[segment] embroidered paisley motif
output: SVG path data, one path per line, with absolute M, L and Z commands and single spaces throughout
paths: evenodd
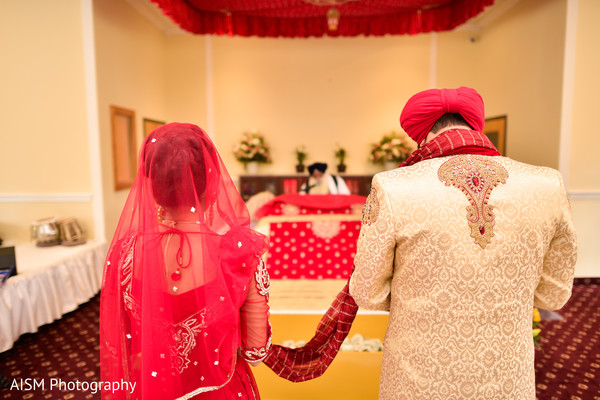
M 121 249 L 122 253 L 119 264 L 121 267 L 121 282 L 123 301 L 125 309 L 132 313 L 135 318 L 139 320 L 139 306 L 132 295 L 133 258 L 136 241 L 136 236 L 134 232 L 124 243 Z
M 442 164 L 438 171 L 438 178 L 447 186 L 452 186 L 462 191 L 466 196 L 470 204 L 467 208 L 467 218 L 472 237 L 477 245 L 484 249 L 494 235 L 493 230 L 495 219 L 493 211 L 493 206 L 488 204 L 491 191 L 500 184 L 505 184 L 509 173 L 499 164 L 488 157 L 472 155 L 454 157 Z
M 169 335 L 170 341 L 170 346 L 171 358 L 174 368 L 181 374 L 188 366 L 190 362 L 188 356 L 196 346 L 196 338 L 201 329 L 206 327 L 204 320 L 206 312 L 206 309 L 202 309 L 201 311 L 189 317 L 183 321 L 175 325 L 171 326 Z
M 270 290 L 270 280 L 266 265 L 262 257 L 258 256 L 259 260 L 259 264 L 255 273 L 255 279 L 257 288 L 260 295 L 266 296 L 268 301 Z
M 376 222 L 379 212 L 380 207 L 379 203 L 379 199 L 377 191 L 375 187 L 373 187 L 370 192 L 367 198 L 366 203 L 362 211 L 362 218 L 361 223 L 364 225 L 370 225 Z
M 272 342 L 271 327 L 270 322 L 268 322 L 268 331 L 269 331 L 267 344 L 263 347 L 257 348 L 253 347 L 249 348 L 243 348 L 242 355 L 245 361 L 250 362 L 262 362 L 267 356 L 270 350 Z

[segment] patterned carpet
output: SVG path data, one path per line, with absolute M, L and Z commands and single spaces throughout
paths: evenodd
M 89 388 L 65 387 L 58 387 L 61 380 L 70 386 L 77 381 L 89 383 L 99 381 L 100 373 L 99 342 L 99 296 L 97 296 L 77 310 L 67 314 L 61 319 L 51 324 L 42 326 L 37 333 L 24 335 L 17 341 L 12 349 L 0 354 L 0 374 L 4 375 L 11 387 L 0 389 L 0 399 L 46 399 L 50 400 L 61 399 L 100 399 L 100 393 Z
M 537 395 L 539 400 L 560 400 L 564 399 L 577 400 L 600 400 L 600 279 L 596 278 L 576 279 L 571 299 L 558 313 L 565 318 L 561 321 L 547 321 L 542 324 L 541 350 L 536 352 L 536 377 Z
M 99 297 L 98 296 L 58 321 L 40 328 L 39 333 L 23 335 L 11 350 L 0 354 L 0 373 L 6 377 L 7 388 L 0 389 L 0 398 L 13 400 L 20 399 L 45 399 L 49 400 L 64 399 L 100 399 L 100 393 L 96 387 L 99 377 L 99 335 L 98 331 Z M 559 313 L 564 319 L 560 321 L 543 321 L 542 328 L 541 350 L 536 351 L 536 375 L 538 400 L 600 400 L 600 278 L 577 279 L 572 298 Z

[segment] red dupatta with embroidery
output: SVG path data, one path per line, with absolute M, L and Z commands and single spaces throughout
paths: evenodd
M 246 300 L 252 276 L 262 255 L 268 247 L 267 238 L 250 229 L 250 216 L 214 145 L 206 133 L 196 125 L 172 123 L 155 129 L 145 140 L 141 148 L 137 175 L 126 202 L 109 250 L 102 283 L 100 309 L 100 331 L 101 381 L 106 382 L 127 382 L 128 386 L 115 391 L 102 391 L 102 399 L 141 399 L 145 400 L 188 399 L 200 393 L 216 391 L 232 381 L 241 344 L 240 309 Z

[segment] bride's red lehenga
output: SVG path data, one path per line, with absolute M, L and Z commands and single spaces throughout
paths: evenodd
M 119 383 L 117 391 L 102 389 L 102 399 L 260 399 L 257 388 L 248 364 L 262 361 L 267 355 L 271 340 L 268 309 L 269 278 L 262 257 L 267 249 L 267 238 L 250 229 L 249 214 L 212 142 L 203 130 L 194 125 L 172 123 L 154 130 L 145 140 L 140 153 L 138 172 L 124 208 L 107 257 L 101 293 L 100 329 L 101 349 L 101 382 Z

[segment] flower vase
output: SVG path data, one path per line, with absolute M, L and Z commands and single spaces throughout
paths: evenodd
M 385 165 L 385 170 L 391 170 L 397 168 L 400 163 L 396 161 L 385 161 L 384 167 Z
M 257 175 L 258 173 L 258 162 L 254 161 L 250 161 L 252 162 L 247 162 L 245 166 L 246 170 L 246 173 L 249 175 Z
M 305 165 L 301 164 L 297 164 L 299 165 L 296 165 L 296 172 L 299 173 L 303 173 L 305 169 Z

